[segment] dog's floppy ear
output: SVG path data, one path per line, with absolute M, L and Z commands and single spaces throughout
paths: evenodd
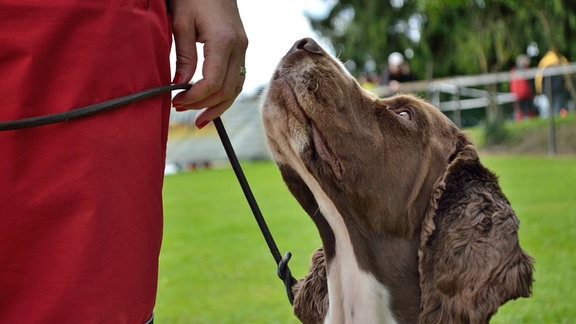
M 293 305 L 295 315 L 299 318 L 301 322 L 306 324 L 319 323 L 323 323 L 328 309 L 328 294 L 326 268 L 324 250 L 321 246 L 311 255 L 311 265 L 305 278 L 301 279 L 293 286 L 292 290 L 295 297 Z
M 533 261 L 521 248 L 518 241 L 518 228 L 519 222 L 507 199 L 501 191 L 497 177 L 481 164 L 473 144 L 464 143 L 457 151 L 442 177 L 438 182 L 432 198 L 431 206 L 422 224 L 421 243 L 418 253 L 421 291 L 421 310 L 419 323 L 487 323 L 499 306 L 511 299 L 530 296 L 531 292 Z

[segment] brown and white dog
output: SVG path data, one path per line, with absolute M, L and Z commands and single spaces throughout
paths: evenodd
M 485 323 L 508 300 L 531 295 L 533 260 L 520 248 L 518 240 L 518 220 L 498 184 L 496 177 L 480 163 L 475 148 L 448 118 L 425 101 L 409 95 L 380 99 L 363 90 L 338 61 L 329 55 L 312 39 L 302 39 L 295 44 L 281 61 L 269 85 L 263 103 L 262 114 L 270 150 L 289 189 L 316 224 L 323 244 L 313 255 L 308 275 L 294 286 L 294 311 L 301 321 L 307 323 Z

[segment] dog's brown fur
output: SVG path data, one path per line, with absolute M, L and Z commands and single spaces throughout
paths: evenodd
M 379 99 L 367 93 L 344 70 L 341 65 L 322 50 L 312 39 L 298 41 L 282 61 L 271 82 L 263 106 L 263 118 L 271 151 L 290 190 L 315 222 L 323 242 L 323 249 L 315 252 L 309 274 L 295 286 L 295 313 L 305 323 L 323 322 L 328 307 L 326 273 L 336 253 L 335 230 L 320 211 L 309 181 L 302 178 L 302 173 L 310 173 L 337 208 L 352 242 L 356 261 L 361 269 L 371 274 L 390 291 L 392 312 L 399 323 L 485 323 L 506 300 L 530 295 L 533 260 L 518 246 L 518 220 L 498 185 L 497 178 L 480 163 L 475 148 L 447 117 L 437 109 L 419 98 L 405 95 Z

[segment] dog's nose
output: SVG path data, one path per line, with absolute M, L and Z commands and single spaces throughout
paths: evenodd
M 305 38 L 296 42 L 292 48 L 292 51 L 303 50 L 312 54 L 322 54 L 323 52 L 322 48 L 312 39 L 310 38 Z

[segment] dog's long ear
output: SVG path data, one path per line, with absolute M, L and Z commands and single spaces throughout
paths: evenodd
M 326 268 L 324 249 L 321 247 L 312 254 L 310 267 L 308 273 L 304 278 L 299 280 L 293 287 L 294 301 L 293 306 L 295 315 L 299 318 L 301 322 L 306 324 L 319 323 L 323 323 L 328 309 L 328 294 Z
M 421 236 L 421 245 L 418 253 L 421 291 L 422 290 L 420 323 L 487 323 L 499 306 L 511 299 L 530 296 L 531 292 L 533 261 L 519 246 L 518 235 L 519 222 L 507 199 L 502 192 L 498 183 L 497 177 L 481 164 L 473 144 L 465 144 L 457 151 L 441 179 L 437 182 L 437 186 L 432 198 L 431 207 L 423 222 Z

